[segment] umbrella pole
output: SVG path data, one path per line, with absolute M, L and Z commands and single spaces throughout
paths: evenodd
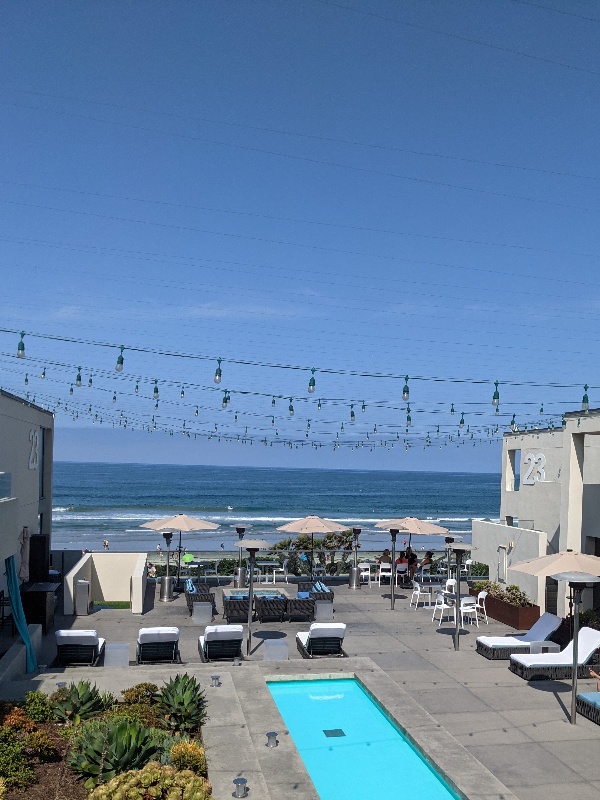
M 395 553 L 396 538 L 398 531 L 396 530 L 390 530 L 392 546 L 392 571 L 390 580 L 391 588 L 391 610 L 394 610 L 395 602 L 395 582 L 396 576 Z
M 179 534 L 178 556 L 177 575 L 177 580 L 176 585 L 178 591 L 180 586 L 181 572 L 181 555 L 182 537 L 182 533 L 180 529 Z
M 314 572 L 314 533 L 311 533 L 311 581 L 314 581 L 315 577 Z
M 572 684 L 571 709 L 570 720 L 571 724 L 576 724 L 576 705 L 578 673 L 578 646 L 579 624 L 579 609 L 582 597 L 582 589 L 575 585 L 572 589 L 574 597 L 573 634 L 573 661 Z
M 460 629 L 460 593 L 462 552 L 461 550 L 455 550 L 456 562 L 456 576 L 455 599 L 455 634 L 454 647 L 455 651 L 459 651 Z

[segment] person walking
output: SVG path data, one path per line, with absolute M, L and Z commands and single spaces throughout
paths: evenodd
M 103 548 L 104 550 L 108 550 L 109 548 L 109 543 L 107 539 L 106 538 L 103 542 Z

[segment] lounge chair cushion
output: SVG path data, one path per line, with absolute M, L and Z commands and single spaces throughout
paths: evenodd
M 553 614 L 546 612 L 536 622 L 529 631 L 522 634 L 518 634 L 513 636 L 499 637 L 482 636 L 477 638 L 477 642 L 489 647 L 496 648 L 522 647 L 530 642 L 545 641 L 557 630 L 561 622 L 560 618 Z
M 600 692 L 588 692 L 578 694 L 578 698 L 580 698 L 589 704 L 595 707 L 600 709 Z
M 560 653 L 511 655 L 511 660 L 528 668 L 535 667 L 572 666 L 573 662 L 573 645 L 571 641 Z M 591 657 L 596 649 L 600 648 L 600 631 L 585 627 L 579 631 L 578 646 L 578 664 L 581 665 L 586 663 Z
M 297 592 L 297 599 L 310 599 L 310 592 L 299 592 L 301 591 Z
M 193 581 L 191 578 L 189 578 L 185 580 L 185 592 L 189 593 L 190 594 L 194 594 L 198 593 L 198 590 Z
M 55 632 L 55 637 L 57 646 L 66 645 L 98 645 L 100 647 L 104 645 L 105 640 L 98 637 L 97 630 L 59 630 Z
M 220 640 L 243 640 L 243 626 L 240 624 L 233 624 L 231 625 L 208 625 L 205 629 L 204 637 L 199 637 L 205 641 Z
M 137 640 L 139 644 L 161 642 L 169 642 L 178 641 L 179 637 L 179 629 L 176 627 L 154 627 L 152 628 L 141 628 L 139 632 Z

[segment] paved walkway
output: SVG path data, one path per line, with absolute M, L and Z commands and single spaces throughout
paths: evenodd
M 234 776 L 246 776 L 253 798 L 295 797 L 299 800 L 316 800 L 317 796 L 265 686 L 265 676 L 332 674 L 356 674 L 416 741 L 426 749 L 450 779 L 470 800 L 566 800 L 597 800 L 600 795 L 600 762 L 596 756 L 600 742 L 600 727 L 580 717 L 576 726 L 569 725 L 570 684 L 566 682 L 539 682 L 528 684 L 509 672 L 505 662 L 489 662 L 474 652 L 476 628 L 461 636 L 459 653 L 453 650 L 452 626 L 431 624 L 431 611 L 408 609 L 408 592 L 399 589 L 394 612 L 390 610 L 389 586 L 351 590 L 346 586 L 335 586 L 335 620 L 348 623 L 344 646 L 349 658 L 302 660 L 294 645 L 296 631 L 307 629 L 307 623 L 254 624 L 253 651 L 239 668 L 225 662 L 203 665 L 199 660 L 196 641 L 202 629 L 193 625 L 182 597 L 171 603 L 160 603 L 151 588 L 144 616 L 133 616 L 129 611 L 98 609 L 91 616 L 56 620 L 57 627 L 94 628 L 109 641 L 130 642 L 130 657 L 133 662 L 138 627 L 176 624 L 181 630 L 181 651 L 185 670 L 196 674 L 208 693 L 210 720 L 204 731 L 215 800 L 232 797 Z M 92 677 L 100 688 L 117 691 L 146 679 L 161 684 L 163 679 L 182 670 L 176 666 L 131 666 L 127 668 L 71 668 L 0 686 L 1 697 L 19 697 L 30 687 L 53 691 L 58 680 Z M 263 662 L 264 640 L 270 637 L 284 638 L 289 644 L 289 662 Z M 280 747 L 265 748 L 266 730 L 280 731 Z M 513 632 L 492 620 L 484 632 L 491 635 Z M 52 662 L 55 650 L 52 635 L 44 642 L 46 663 Z M 209 687 L 211 674 L 220 674 L 221 686 L 215 689 Z M 594 687 L 595 681 L 581 681 L 581 691 Z M 368 777 L 362 768 L 360 772 L 368 794 Z M 222 609 L 221 590 L 217 588 L 217 608 Z

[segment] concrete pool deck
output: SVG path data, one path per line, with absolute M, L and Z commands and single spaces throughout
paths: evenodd
M 293 796 L 301 800 L 317 800 L 317 795 L 265 685 L 265 677 L 356 675 L 406 731 L 430 755 L 453 784 L 471 800 L 561 800 L 572 795 L 580 800 L 597 800 L 600 793 L 600 763 L 595 755 L 600 743 L 600 727 L 579 716 L 577 726 L 569 725 L 570 683 L 562 681 L 527 683 L 509 672 L 506 662 L 490 662 L 473 651 L 478 630 L 471 625 L 460 640 L 461 652 L 453 651 L 452 625 L 431 623 L 431 611 L 408 609 L 408 591 L 399 588 L 394 612 L 390 611 L 389 587 L 364 587 L 357 591 L 340 584 L 335 589 L 335 620 L 348 624 L 344 646 L 349 658 L 302 659 L 295 647 L 295 632 L 309 628 L 306 622 L 253 624 L 253 653 L 239 668 L 228 662 L 200 663 L 196 642 L 204 627 L 192 624 L 183 596 L 172 603 L 161 603 L 150 586 L 144 615 L 133 616 L 129 610 L 101 609 L 86 617 L 56 619 L 56 628 L 94 628 L 110 642 L 128 642 L 132 661 L 139 626 L 176 625 L 180 628 L 180 647 L 184 665 L 75 668 L 53 670 L 28 680 L 6 682 L 0 686 L 1 697 L 16 698 L 32 687 L 52 692 L 58 680 L 92 679 L 101 689 L 115 692 L 144 680 L 159 683 L 182 670 L 195 674 L 207 691 L 210 719 L 203 731 L 215 800 L 232 797 L 234 777 L 247 777 L 250 797 L 266 799 Z M 289 644 L 289 661 L 262 661 L 267 639 L 281 639 Z M 491 635 L 513 632 L 492 620 L 479 631 Z M 50 664 L 55 653 L 53 634 L 44 639 L 44 661 Z M 280 745 L 276 748 L 266 748 L 266 731 L 278 730 Z M 357 777 L 368 794 L 368 774 L 357 764 Z M 210 688 L 210 675 L 220 674 L 221 687 Z M 580 691 L 595 689 L 595 682 L 583 680 Z M 222 610 L 222 586 L 217 591 L 217 609 Z M 402 784 L 402 765 L 398 765 L 398 790 Z M 293 595 L 294 586 L 279 584 Z

